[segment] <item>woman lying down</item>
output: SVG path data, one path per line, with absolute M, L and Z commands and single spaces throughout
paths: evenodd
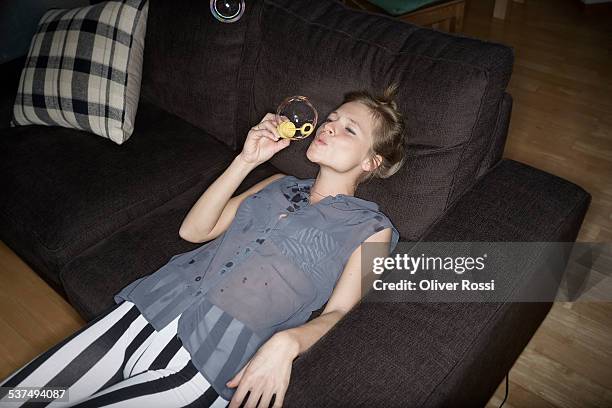
M 193 205 L 180 227 L 179 235 L 188 242 L 207 243 L 192 251 L 176 255 L 160 269 L 127 285 L 115 297 L 116 306 L 6 378 L 3 387 L 67 387 L 69 401 L 53 400 L 47 407 L 240 407 L 281 407 L 290 379 L 293 360 L 326 334 L 362 297 L 361 243 L 378 241 L 383 250 L 376 256 L 387 256 L 399 241 L 399 233 L 376 203 L 353 196 L 357 185 L 372 178 L 387 178 L 396 173 L 405 161 L 403 142 L 404 121 L 393 99 L 398 88 L 393 84 L 378 98 L 363 90 L 347 93 L 342 104 L 319 126 L 307 149 L 307 158 L 320 166 L 316 179 L 302 179 L 280 173 L 264 179 L 239 195 L 232 197 L 249 172 L 289 145 L 290 140 L 279 137 L 276 116 L 269 113 L 249 132 L 241 152 Z M 327 303 L 320 316 L 308 321 L 312 313 Z

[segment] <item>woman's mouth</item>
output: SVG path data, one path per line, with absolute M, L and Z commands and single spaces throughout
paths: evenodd
M 315 140 L 315 144 L 316 143 L 320 145 L 326 145 L 326 143 L 320 138 L 316 138 Z

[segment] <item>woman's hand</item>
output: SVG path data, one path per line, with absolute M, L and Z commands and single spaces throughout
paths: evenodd
M 297 345 L 287 337 L 278 332 L 262 345 L 249 361 L 226 385 L 231 388 L 238 386 L 230 402 L 229 408 L 239 408 L 249 389 L 251 394 L 243 408 L 269 408 L 272 397 L 276 394 L 273 408 L 281 408 L 289 382 L 293 361 L 297 354 Z M 261 402 L 257 403 L 261 396 Z
M 290 144 L 290 139 L 281 138 L 277 128 L 278 122 L 273 113 L 267 113 L 259 124 L 252 127 L 247 136 L 242 151 L 240 155 L 244 161 L 251 164 L 258 165 L 270 159 L 276 153 L 286 147 Z

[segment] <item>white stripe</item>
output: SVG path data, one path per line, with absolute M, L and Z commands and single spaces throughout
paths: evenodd
M 61 65 L 57 68 L 56 77 L 52 85 L 53 87 L 53 95 L 55 97 L 58 108 L 61 105 L 60 100 L 62 96 L 61 90 L 62 86 L 58 81 L 66 74 L 66 71 L 72 76 L 72 70 L 67 70 L 63 70 Z M 56 52 L 50 54 L 60 57 L 63 55 L 69 44 L 69 37 L 71 33 L 69 25 L 63 33 L 62 41 L 57 41 L 57 48 Z M 55 119 L 60 126 L 71 127 L 73 124 L 65 119 L 63 114 L 66 109 L 62 107 L 62 109 L 57 111 L 56 119 L 50 112 L 50 116 Z M 68 12 L 63 19 L 67 20 L 70 25 L 70 21 L 77 13 L 79 9 L 75 9 Z M 58 62 L 62 59 L 58 58 Z
M 224 331 L 222 336 L 214 351 L 213 355 L 205 362 L 203 369 L 211 378 L 216 379 L 221 371 L 222 371 L 237 343 L 244 326 L 239 320 L 232 318 L 231 322 Z M 198 327 L 206 325 L 206 316 L 203 322 L 198 325 Z M 226 356 L 229 357 L 220 359 L 218 355 Z M 208 332 L 212 331 L 212 323 Z M 213 308 L 217 308 L 215 305 Z
M 189 336 L 188 343 L 193 346 L 198 349 L 203 340 L 208 338 L 210 333 L 217 322 L 223 315 L 223 311 L 219 308 L 211 306 L 204 316 L 198 321 L 195 330 L 194 328 Z M 203 305 L 199 305 L 200 308 Z
M 178 321 L 181 315 L 179 314 L 172 322 L 167 325 L 159 332 L 155 333 L 154 339 L 144 352 L 134 367 L 131 375 L 137 375 L 148 370 L 153 362 L 175 335 L 177 331 Z
M 148 337 L 138 348 L 130 357 L 126 363 L 123 374 L 124 379 L 129 378 L 134 372 L 134 366 L 135 364 L 149 346 L 157 334 L 154 330 Z M 127 300 L 124 302 L 128 302 Z
M 66 11 L 62 9 L 54 9 L 49 11 L 44 15 L 43 16 L 38 24 L 42 24 L 56 19 L 56 17 L 64 11 Z
M 212 408 L 226 408 L 230 401 L 225 400 L 225 399 L 220 396 L 215 400 L 215 402 L 209 407 Z
M 174 369 L 177 371 L 185 367 L 187 363 L 191 358 L 189 352 L 182 346 L 175 355 L 169 362 L 167 368 Z
M 126 378 L 126 379 L 107 388 L 90 397 L 93 398 L 125 387 L 131 385 L 142 383 L 149 377 L 142 374 L 149 372 L 157 371 L 153 370 L 151 371 L 146 371 Z M 190 354 L 182 347 L 170 361 L 167 368 L 162 370 L 177 372 L 184 368 L 190 362 Z
M 201 397 L 211 386 L 209 382 L 198 372 L 191 380 L 173 389 L 158 393 L 144 395 L 108 405 L 104 405 L 104 407 L 130 407 L 139 408 L 145 406 L 149 408 L 160 407 L 160 408 L 181 407 L 191 403 Z M 90 397 L 91 399 L 131 386 L 155 380 L 172 375 L 184 368 L 190 361 L 190 356 L 187 350 L 181 347 L 174 357 L 169 361 L 168 368 L 155 370 L 148 370 L 140 373 L 105 389 Z M 225 408 L 229 402 L 219 396 L 210 407 L 217 408 Z M 176 334 L 175 330 L 170 332 Z M 147 354 L 151 351 L 147 349 Z M 164 329 L 171 326 L 167 325 Z
M 151 408 L 162 408 L 181 407 L 190 403 L 201 397 L 207 389 L 211 386 L 199 372 L 189 381 L 184 383 L 177 387 L 166 391 L 140 396 L 108 405 L 103 405 L 103 407 L 112 408 L 118 407 L 127 408 L 140 408 L 144 407 Z M 133 385 L 155 380 L 175 374 L 175 370 L 163 369 L 146 371 L 119 383 L 91 397 L 92 398 Z M 226 406 L 228 402 L 219 396 L 212 406 L 216 408 Z
M 130 326 L 107 353 L 89 370 L 71 386 L 68 390 L 70 404 L 74 404 L 86 399 L 107 382 L 116 372 L 118 367 L 125 357 L 125 351 L 131 342 L 148 322 L 141 314 Z M 66 406 L 66 402 L 53 402 L 48 405 L 48 408 L 62 407 Z

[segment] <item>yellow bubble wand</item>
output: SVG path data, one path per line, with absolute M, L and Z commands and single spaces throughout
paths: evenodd
M 299 130 L 303 138 L 309 136 L 312 132 L 314 128 L 312 124 L 306 122 L 301 128 L 297 128 L 293 122 L 289 121 L 285 121 L 280 124 L 277 128 L 281 137 L 291 139 L 295 138 L 296 131 Z
M 278 107 L 277 112 L 277 118 L 279 122 L 277 129 L 281 137 L 285 139 L 296 140 L 305 138 L 312 134 L 316 125 L 318 117 L 317 111 L 307 97 L 298 95 L 285 98 Z M 298 127 L 300 121 L 304 123 Z M 294 121 L 287 118 L 292 117 Z

